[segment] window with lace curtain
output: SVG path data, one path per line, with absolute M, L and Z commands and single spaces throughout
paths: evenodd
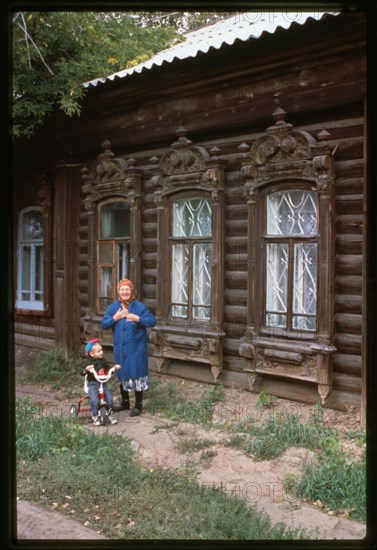
M 171 300 L 171 317 L 189 320 L 204 321 L 211 321 L 211 267 L 212 245 L 212 210 L 210 201 L 204 197 L 191 197 L 174 201 L 172 205 L 171 259 L 172 265 Z
M 317 258 L 318 242 L 318 209 L 317 192 L 303 189 L 290 189 L 267 194 L 265 206 L 266 220 L 266 226 L 263 238 L 265 279 L 266 283 L 264 306 L 264 320 L 262 324 L 266 327 L 275 327 L 284 331 L 296 331 L 315 332 L 317 328 L 317 288 L 318 266 Z
M 97 244 L 98 288 L 98 309 L 100 313 L 104 313 L 107 308 L 116 298 L 116 291 L 117 281 L 123 278 L 129 278 L 130 274 L 130 212 L 128 203 L 125 201 L 112 201 L 99 205 L 99 238 Z
M 16 307 L 20 309 L 35 310 L 40 311 L 44 310 L 44 231 L 43 227 L 42 214 L 39 208 L 30 207 L 21 211 L 19 217 L 18 244 L 17 269 L 17 292 Z

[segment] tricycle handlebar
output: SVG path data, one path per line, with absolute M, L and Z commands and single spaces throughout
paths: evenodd
M 116 370 L 115 367 L 111 367 L 107 373 L 106 375 L 98 375 L 98 374 L 94 369 L 91 372 L 98 382 L 106 383 L 111 377 L 114 371 Z

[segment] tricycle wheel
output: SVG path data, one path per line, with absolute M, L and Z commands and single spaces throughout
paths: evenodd
M 78 409 L 76 405 L 74 404 L 72 404 L 70 408 L 70 414 L 71 418 L 76 419 L 77 419 L 78 415 Z
M 105 408 L 103 405 L 100 410 L 100 422 L 102 426 L 105 426 L 107 421 L 107 413 Z

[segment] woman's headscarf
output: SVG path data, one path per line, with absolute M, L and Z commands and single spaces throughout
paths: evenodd
M 122 286 L 129 286 L 131 290 L 131 296 L 129 302 L 125 303 L 128 305 L 131 301 L 135 299 L 134 290 L 134 286 L 131 280 L 127 279 L 124 279 L 120 280 L 117 286 L 117 290 L 119 295 L 119 291 Z

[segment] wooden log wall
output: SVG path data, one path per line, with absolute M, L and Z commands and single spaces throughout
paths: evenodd
M 361 377 L 362 279 L 363 168 L 362 151 L 363 119 L 355 116 L 349 119 L 327 120 L 325 126 L 331 137 L 329 143 L 338 146 L 336 154 L 336 236 L 334 266 L 335 274 L 335 344 L 337 348 L 333 365 L 333 391 L 329 401 L 336 405 L 339 401 L 357 405 L 360 400 Z M 242 135 L 194 144 L 209 148 L 215 144 L 222 150 L 221 158 L 228 161 L 225 177 L 225 216 L 224 311 L 223 329 L 226 335 L 224 339 L 224 356 L 222 381 L 247 387 L 244 372 L 244 360 L 239 355 L 240 339 L 245 335 L 247 319 L 247 209 L 243 181 L 240 175 L 237 148 L 246 138 Z M 147 177 L 142 182 L 142 279 L 141 298 L 152 311 L 156 311 L 156 292 L 158 244 L 157 239 L 157 217 L 154 199 L 154 190 L 151 179 Z M 284 397 L 292 397 L 292 383 L 266 378 L 259 382 L 259 389 L 272 390 Z M 186 365 L 175 366 L 175 371 L 181 375 L 207 381 L 211 379 L 209 373 L 204 373 L 203 368 L 193 365 L 189 370 Z M 296 397 L 314 403 L 317 399 L 316 388 L 303 384 Z M 148 171 L 148 156 L 153 155 L 150 151 L 134 155 L 141 170 Z M 310 131 L 315 138 L 324 126 L 321 122 L 308 126 L 296 126 L 297 129 Z M 249 145 L 261 135 L 260 133 L 246 135 Z

